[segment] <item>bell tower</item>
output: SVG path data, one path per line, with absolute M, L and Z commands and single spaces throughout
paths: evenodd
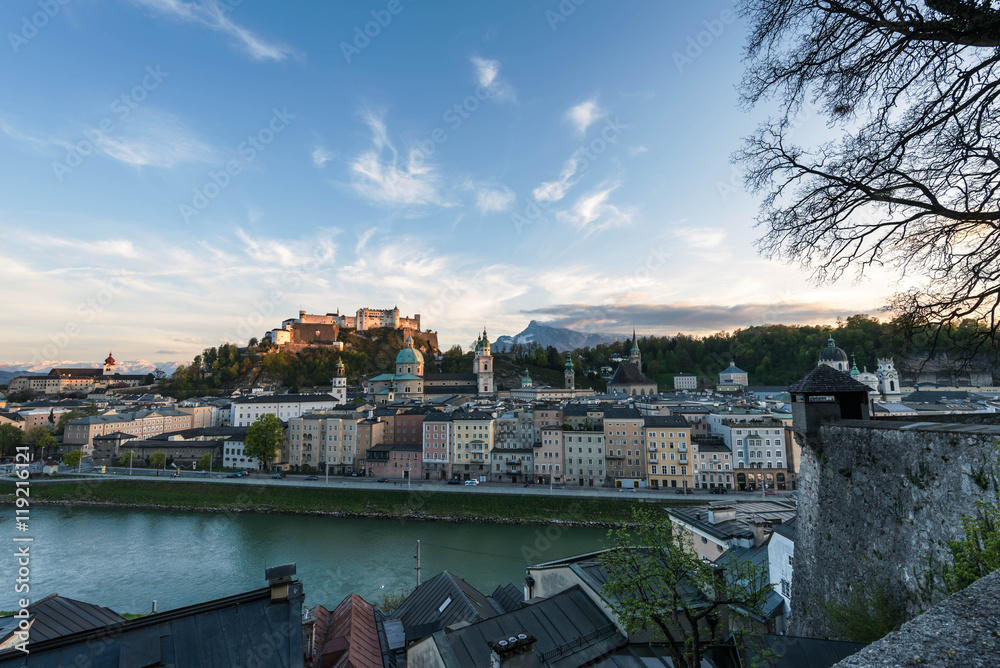
M 570 351 L 567 351 L 564 374 L 565 384 L 565 389 L 571 390 L 575 390 L 575 371 Z
M 479 394 L 491 394 L 495 392 L 493 373 L 493 359 L 491 353 L 491 349 L 485 328 L 483 333 L 476 346 L 473 364 L 473 370 L 477 377 L 477 386 Z
M 332 380 L 332 390 L 331 394 L 338 405 L 342 405 L 346 404 L 346 371 L 345 366 L 342 361 L 338 359 L 335 369 L 334 376 Z

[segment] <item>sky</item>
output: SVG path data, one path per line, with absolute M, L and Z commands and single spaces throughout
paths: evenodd
M 708 333 L 768 323 L 812 324 L 876 310 L 899 286 L 888 272 L 816 286 L 807 271 L 785 260 L 765 260 L 755 251 L 757 196 L 746 193 L 731 154 L 770 110 L 736 108 L 746 27 L 729 2 L 514 0 L 480 2 L 241 0 L 8 0 L 1 4 L 0 131 L 0 363 L 102 359 L 110 348 L 119 359 L 184 360 L 223 341 L 246 342 L 299 313 L 353 312 L 363 306 L 421 314 L 423 327 L 437 330 L 443 347 L 470 345 L 485 326 L 492 337 L 519 332 L 532 319 L 591 332 Z M 795 129 L 805 144 L 825 136 L 825 120 L 806 112 Z

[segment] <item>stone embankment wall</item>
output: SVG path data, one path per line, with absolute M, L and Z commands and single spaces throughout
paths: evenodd
M 940 579 L 931 575 L 951 560 L 948 542 L 962 536 L 962 517 L 976 514 L 976 501 L 996 501 L 998 481 L 997 461 L 1000 426 L 978 424 L 920 423 L 848 420 L 820 427 L 818 438 L 809 438 L 803 446 L 800 475 L 800 500 L 793 580 L 791 634 L 803 636 L 827 635 L 820 608 L 823 603 L 841 604 L 849 598 L 853 589 L 884 582 L 895 595 L 906 600 L 911 616 L 943 596 Z

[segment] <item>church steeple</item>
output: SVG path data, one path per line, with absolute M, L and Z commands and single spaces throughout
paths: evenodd
M 636 365 L 637 369 L 641 370 L 641 354 L 637 344 L 637 338 L 635 328 L 633 328 L 633 344 L 630 352 L 629 359 L 630 362 Z

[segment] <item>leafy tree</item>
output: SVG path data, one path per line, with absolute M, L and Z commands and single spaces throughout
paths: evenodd
M 153 468 L 159 468 L 163 467 L 166 461 L 166 454 L 163 450 L 159 450 L 152 453 L 149 458 L 150 459 L 150 463 Z
M 405 587 L 401 587 L 399 590 L 385 593 L 380 597 L 376 605 L 383 613 L 387 614 L 397 609 L 406 599 L 410 592 Z
M 780 114 L 761 125 L 735 157 L 746 166 L 745 184 L 765 195 L 757 221 L 765 233 L 759 244 L 764 254 L 784 256 L 812 267 L 819 279 L 835 279 L 851 268 L 860 271 L 889 262 L 925 283 L 895 297 L 890 307 L 903 314 L 911 335 L 968 318 L 985 318 L 985 326 L 968 331 L 973 346 L 997 342 L 1000 308 L 1000 164 L 996 149 L 1000 136 L 1000 9 L 995 2 L 970 0 L 850 0 L 823 2 L 812 0 L 742 0 L 741 10 L 750 24 L 741 100 L 749 107 L 776 98 Z M 792 137 L 809 105 L 816 105 L 840 139 L 813 147 L 795 145 Z
M 83 456 L 82 450 L 74 450 L 64 454 L 62 460 L 65 465 L 70 467 L 79 466 L 82 460 Z
M 133 465 L 136 457 L 136 453 L 131 450 L 127 450 L 120 455 L 119 461 L 119 465 L 125 467 L 129 467 Z
M 702 657 L 707 650 L 725 645 L 725 640 L 733 630 L 742 634 L 747 619 L 761 611 L 771 588 L 766 567 L 757 566 L 747 561 L 732 561 L 728 571 L 700 559 L 683 533 L 674 529 L 666 516 L 654 516 L 649 510 L 639 509 L 633 515 L 632 528 L 611 530 L 608 535 L 613 547 L 602 555 L 601 562 L 608 576 L 603 591 L 619 621 L 628 633 L 650 631 L 668 645 L 675 667 L 694 668 L 702 665 Z
M 56 435 L 63 435 L 67 424 L 77 419 L 97 415 L 100 411 L 93 401 L 87 406 L 80 409 L 73 409 L 62 414 L 59 418 L 56 430 Z
M 4 456 L 9 456 L 15 454 L 15 449 L 24 442 L 25 434 L 22 430 L 12 424 L 4 424 L 0 426 L 0 453 Z
M 203 470 L 209 469 L 212 461 L 212 455 L 209 453 L 204 453 L 198 460 L 197 464 L 197 468 Z
M 24 442 L 31 445 L 35 445 L 44 435 L 49 435 L 50 433 L 46 427 L 40 425 L 33 427 L 24 432 Z
M 36 452 L 41 453 L 42 457 L 50 456 L 54 448 L 58 447 L 58 440 L 50 433 L 47 430 L 35 443 Z
M 248 428 L 244 443 L 247 456 L 255 458 L 259 461 L 264 463 L 265 469 L 269 468 L 269 464 L 281 448 L 284 440 L 284 433 L 278 418 L 272 414 L 264 414 L 259 417 Z

